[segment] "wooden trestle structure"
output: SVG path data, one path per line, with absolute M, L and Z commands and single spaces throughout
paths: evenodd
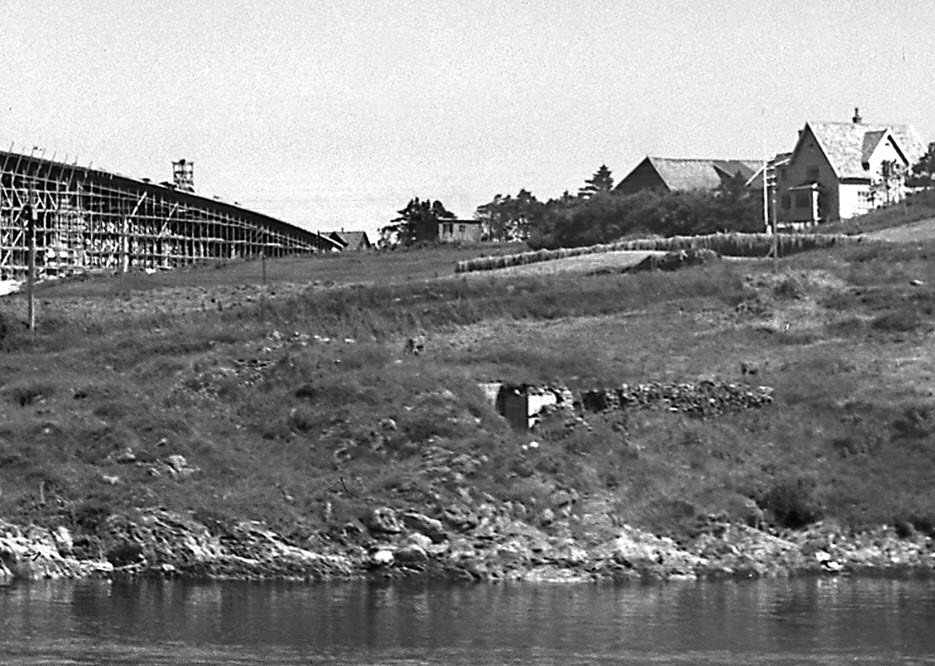
M 0 151 L 0 279 L 23 279 L 28 269 L 30 220 L 35 228 L 36 270 L 40 277 L 95 270 L 123 272 L 133 269 L 167 269 L 200 262 L 265 256 L 272 257 L 340 249 L 340 244 L 327 237 L 229 203 L 184 191 L 169 183 L 158 184 L 103 171 L 12 152 Z

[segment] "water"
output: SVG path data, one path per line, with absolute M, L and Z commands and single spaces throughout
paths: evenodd
M 0 663 L 10 664 L 780 664 L 935 664 L 935 581 L 866 578 L 637 585 L 551 585 L 481 586 L 404 584 L 384 585 L 351 584 L 329 585 L 149 582 L 127 584 L 99 582 L 31 584 L 0 588 Z

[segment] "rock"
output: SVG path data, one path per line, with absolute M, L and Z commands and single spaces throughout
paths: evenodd
M 424 335 L 417 335 L 407 340 L 404 349 L 405 353 L 415 355 L 419 355 L 424 351 L 426 339 Z
M 442 522 L 438 520 L 417 512 L 410 511 L 402 514 L 402 520 L 404 525 L 408 528 L 429 537 L 432 542 L 436 543 L 440 543 L 447 540 L 448 536 L 444 529 Z
M 143 547 L 138 543 L 122 543 L 106 553 L 105 558 L 115 567 L 123 567 L 142 563 L 145 559 L 143 552 Z
M 380 507 L 371 510 L 365 514 L 362 521 L 367 528 L 372 532 L 391 534 L 397 534 L 404 531 L 392 508 L 384 507 Z
M 396 560 L 403 564 L 418 564 L 426 562 L 428 559 L 427 551 L 422 547 L 416 544 L 409 544 L 397 550 L 395 556 Z
M 65 526 L 57 526 L 50 531 L 52 538 L 59 553 L 65 556 L 72 554 L 74 545 L 71 533 Z
M 131 464 L 137 461 L 137 457 L 133 450 L 129 446 L 112 456 L 115 463 L 122 464 Z
M 120 477 L 113 475 L 101 474 L 101 480 L 105 483 L 109 485 L 118 485 L 120 482 Z
M 412 545 L 417 546 L 425 550 L 432 546 L 432 539 L 425 535 L 420 533 L 413 533 L 404 539 L 401 545 L 406 546 Z
M 188 477 L 200 471 L 197 467 L 190 466 L 186 458 L 179 454 L 174 454 L 166 457 L 165 464 L 170 475 L 176 477 Z
M 701 417 L 765 407 L 773 401 L 772 388 L 764 386 L 754 388 L 746 385 L 707 380 L 694 383 L 668 383 L 652 382 L 647 384 L 629 385 L 625 384 L 615 389 L 601 389 L 582 391 L 580 404 L 585 411 L 601 412 L 611 410 L 622 410 L 659 408 Z
M 545 508 L 538 514 L 537 518 L 540 525 L 545 527 L 549 526 L 554 523 L 555 519 L 555 515 L 553 510 L 549 508 Z
M 0 520 L 0 578 L 30 580 L 72 578 L 78 578 L 105 573 L 110 565 L 94 562 L 87 563 L 68 557 L 62 557 L 51 531 L 34 525 L 23 529 Z
M 720 255 L 713 250 L 705 248 L 689 248 L 680 250 L 668 252 L 661 256 L 651 255 L 636 265 L 626 268 L 623 272 L 629 273 L 658 270 L 671 271 L 685 267 L 699 265 L 720 259 Z
M 587 552 L 576 544 L 573 540 L 569 539 L 559 545 L 553 550 L 552 559 L 567 565 L 574 566 L 587 562 L 589 558 Z
M 480 520 L 476 513 L 468 509 L 463 505 L 452 504 L 444 508 L 442 512 L 442 520 L 450 525 L 455 529 L 462 532 L 469 531 L 479 525 Z
M 388 549 L 378 549 L 370 555 L 370 563 L 372 567 L 384 567 L 392 565 L 395 560 L 394 552 Z

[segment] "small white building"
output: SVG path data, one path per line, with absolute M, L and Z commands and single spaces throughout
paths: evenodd
M 481 241 L 484 231 L 482 222 L 478 220 L 469 220 L 447 219 L 438 222 L 437 238 L 439 242 L 446 243 L 475 243 Z
M 807 122 L 801 132 L 788 164 L 778 165 L 776 177 L 777 215 L 780 226 L 795 227 L 850 218 L 876 208 L 902 200 L 905 196 L 904 177 L 925 152 L 924 144 L 910 125 L 890 124 L 864 124 L 857 110 L 851 122 Z

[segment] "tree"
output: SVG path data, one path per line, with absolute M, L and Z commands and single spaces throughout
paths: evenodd
M 906 176 L 906 170 L 904 166 L 895 161 L 886 160 L 881 163 L 880 172 L 871 184 L 871 193 L 875 201 L 879 201 L 883 205 L 889 205 L 900 201 L 904 195 L 904 187 Z
M 935 142 L 929 143 L 927 151 L 913 167 L 910 174 L 907 178 L 906 184 L 911 187 L 922 187 L 926 189 L 931 189 L 935 184 Z
M 531 192 L 521 189 L 515 197 L 497 194 L 492 201 L 477 207 L 475 214 L 475 218 L 483 222 L 487 237 L 492 240 L 527 240 L 532 228 L 541 219 L 544 207 Z
M 587 198 L 601 192 L 609 192 L 613 189 L 614 181 L 611 171 L 607 166 L 602 164 L 592 177 L 585 181 L 585 185 L 579 189 L 578 197 Z
M 436 240 L 438 235 L 438 223 L 443 220 L 456 218 L 454 214 L 447 210 L 440 201 L 422 200 L 413 197 L 408 203 L 406 207 L 398 212 L 398 217 L 393 219 L 390 224 L 380 230 L 382 237 L 387 238 L 395 236 L 397 242 L 404 245 L 410 245 L 421 242 L 430 242 Z

